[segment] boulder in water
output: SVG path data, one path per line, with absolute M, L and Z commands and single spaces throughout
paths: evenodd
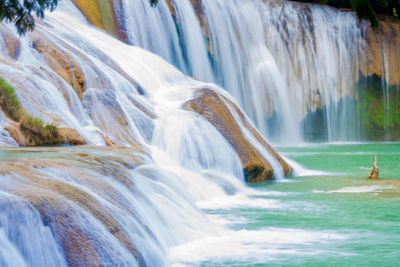
M 194 97 L 184 104 L 184 109 L 195 112 L 201 115 L 211 123 L 228 141 L 237 153 L 242 163 L 243 169 L 247 183 L 257 183 L 274 179 L 274 170 L 271 164 L 253 142 L 249 140 L 248 135 L 252 135 L 259 145 L 266 149 L 282 167 L 285 175 L 289 175 L 292 171 L 292 169 L 245 118 L 240 109 L 232 101 L 213 90 L 207 88 L 203 88 L 194 93 Z

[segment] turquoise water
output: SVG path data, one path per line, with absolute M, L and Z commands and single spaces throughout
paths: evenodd
M 172 265 L 181 266 L 387 266 L 400 266 L 400 143 L 383 143 L 379 144 L 326 144 L 297 147 L 281 147 L 277 149 L 283 156 L 295 161 L 310 170 L 318 170 L 317 175 L 300 176 L 253 186 L 231 195 L 216 195 L 207 200 L 195 202 L 215 224 L 210 225 L 213 229 L 212 234 L 205 234 L 199 230 L 199 238 L 170 248 L 167 253 Z M 62 172 L 66 173 L 67 181 L 74 179 L 85 186 L 96 189 L 99 182 L 106 177 L 118 177 L 128 171 L 124 162 L 130 159 L 131 150 L 124 150 L 84 147 L 56 148 L 3 149 L 0 153 L 0 161 L 10 161 L 31 166 L 33 171 L 48 175 L 46 179 L 51 180 Z M 374 153 L 378 156 L 381 180 L 366 180 L 371 168 Z M 204 222 L 196 213 L 193 220 L 189 221 L 185 227 L 196 229 L 202 229 L 196 222 Z M 145 178 L 131 174 L 133 181 L 140 182 Z M 154 192 L 146 188 L 146 193 L 154 202 Z M 36 166 L 40 159 L 43 165 L 49 164 L 48 168 Z M 84 173 L 90 173 L 91 178 L 85 177 Z M 170 230 L 162 228 L 163 234 Z M 302 170 L 303 174 L 311 173 L 306 170 Z M 29 178 L 29 173 L 21 172 Z M 7 175 L 2 178 L 6 182 Z
M 263 200 L 273 201 L 270 206 L 259 208 L 225 209 L 206 211 L 216 214 L 224 214 L 232 219 L 230 227 L 236 230 L 244 229 L 259 232 L 260 236 L 264 234 L 264 244 L 268 249 L 259 255 L 248 255 L 248 257 L 231 257 L 237 259 L 230 262 L 203 261 L 203 266 L 215 266 L 227 264 L 234 266 L 390 266 L 400 266 L 400 143 L 382 143 L 380 144 L 341 144 L 313 145 L 301 147 L 283 147 L 277 149 L 281 154 L 311 169 L 325 171 L 327 175 L 296 177 L 290 178 L 285 182 L 275 182 L 254 186 L 258 190 L 271 192 L 265 196 L 254 196 L 254 201 Z M 377 154 L 381 180 L 370 180 L 366 179 L 371 168 L 374 154 Z M 248 245 L 257 250 L 261 245 L 249 240 Z

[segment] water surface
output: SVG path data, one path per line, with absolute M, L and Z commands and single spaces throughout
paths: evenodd
M 220 209 L 206 209 L 213 220 L 237 231 L 230 236 L 225 238 L 225 242 L 221 241 L 205 245 L 202 265 L 207 266 L 229 265 L 234 266 L 298 266 L 342 266 L 398 266 L 400 259 L 400 177 L 400 143 L 380 143 L 378 144 L 329 144 L 307 145 L 299 147 L 282 147 L 277 149 L 281 154 L 309 168 L 324 171 L 326 175 L 294 177 L 282 182 L 275 182 L 254 186 L 257 191 L 252 193 L 253 202 L 245 203 L 233 203 L 230 207 L 222 204 Z M 380 180 L 370 180 L 366 179 L 371 169 L 375 153 L 378 157 L 378 166 L 380 170 Z M 216 250 L 212 254 L 209 250 Z

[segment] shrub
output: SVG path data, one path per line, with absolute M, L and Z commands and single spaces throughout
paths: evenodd
M 58 128 L 55 124 L 51 123 L 50 124 L 46 124 L 39 118 L 34 117 L 28 114 L 25 110 L 20 103 L 16 93 L 15 88 L 6 81 L 0 77 L 0 104 L 1 108 L 6 115 L 13 120 L 20 123 L 19 127 L 21 132 L 28 141 L 28 145 L 44 146 L 55 145 L 61 145 L 63 142 L 63 138 L 62 138 Z
M 28 115 L 27 115 L 22 118 L 20 125 L 20 129 L 23 134 L 28 140 L 28 145 L 34 145 L 38 146 L 49 145 L 61 145 L 63 142 L 57 126 L 53 124 L 45 124 L 41 119 Z
M 22 108 L 15 91 L 15 88 L 12 86 L 6 81 L 0 77 L 0 102 L 1 108 L 3 111 L 7 116 L 15 121 L 19 121 L 20 120 L 23 113 L 23 112 Z

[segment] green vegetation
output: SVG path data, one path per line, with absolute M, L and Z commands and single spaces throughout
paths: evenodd
M 22 106 L 19 101 L 14 87 L 12 86 L 6 81 L 0 77 L 0 102 L 1 108 L 5 114 L 8 117 L 16 122 L 19 122 L 19 127 L 22 133 L 28 140 L 28 145 L 35 145 L 39 146 L 48 145 L 61 145 L 63 142 L 57 126 L 53 124 L 45 124 L 41 119 L 30 116 Z
M 3 79 L 0 76 L 0 102 L 1 108 L 6 115 L 15 121 L 19 121 L 21 118 L 23 112 L 22 111 L 21 105 L 15 92 L 15 88 L 13 87 Z
M 0 22 L 6 21 L 15 24 L 17 30 L 20 35 L 24 35 L 28 31 L 32 31 L 35 27 L 35 16 L 40 19 L 44 18 L 45 10 L 53 11 L 57 7 L 59 0 L 0 0 Z M 151 6 L 156 6 L 159 0 L 150 0 Z
M 369 21 L 373 28 L 377 28 L 379 24 L 377 14 L 384 14 L 396 17 L 398 17 L 397 11 L 400 7 L 400 0 L 296 0 L 302 2 L 316 2 L 324 5 L 328 5 L 333 6 L 339 8 L 351 8 L 356 12 L 357 16 L 360 20 L 364 20 Z
M 51 11 L 55 9 L 58 3 L 58 0 L 32 0 L 28 1 L 26 0 L 22 1 L 16 0 L 2 0 L 0 4 L 0 21 L 5 21 L 14 23 L 16 26 L 19 34 L 23 35 L 26 31 L 30 31 L 35 27 L 35 23 L 34 16 L 35 15 L 39 18 L 43 18 L 46 10 L 50 10 Z
M 362 79 L 359 84 L 359 96 L 361 123 L 364 127 L 363 131 L 364 135 L 363 138 L 367 140 L 400 140 L 400 95 L 397 86 L 389 86 L 383 82 L 381 78 L 375 75 L 370 77 Z
M 379 24 L 378 20 L 377 15 L 369 0 L 350 0 L 351 7 L 356 11 L 357 17 L 361 20 L 368 20 L 373 28 L 377 28 Z M 386 0 L 381 0 L 384 1 L 388 1 Z
M 23 117 L 20 124 L 20 129 L 24 136 L 28 138 L 29 145 L 35 145 L 39 146 L 50 145 L 62 145 L 63 141 L 60 135 L 59 130 L 56 125 L 52 124 L 45 124 L 41 119 L 33 117 L 28 115 Z

